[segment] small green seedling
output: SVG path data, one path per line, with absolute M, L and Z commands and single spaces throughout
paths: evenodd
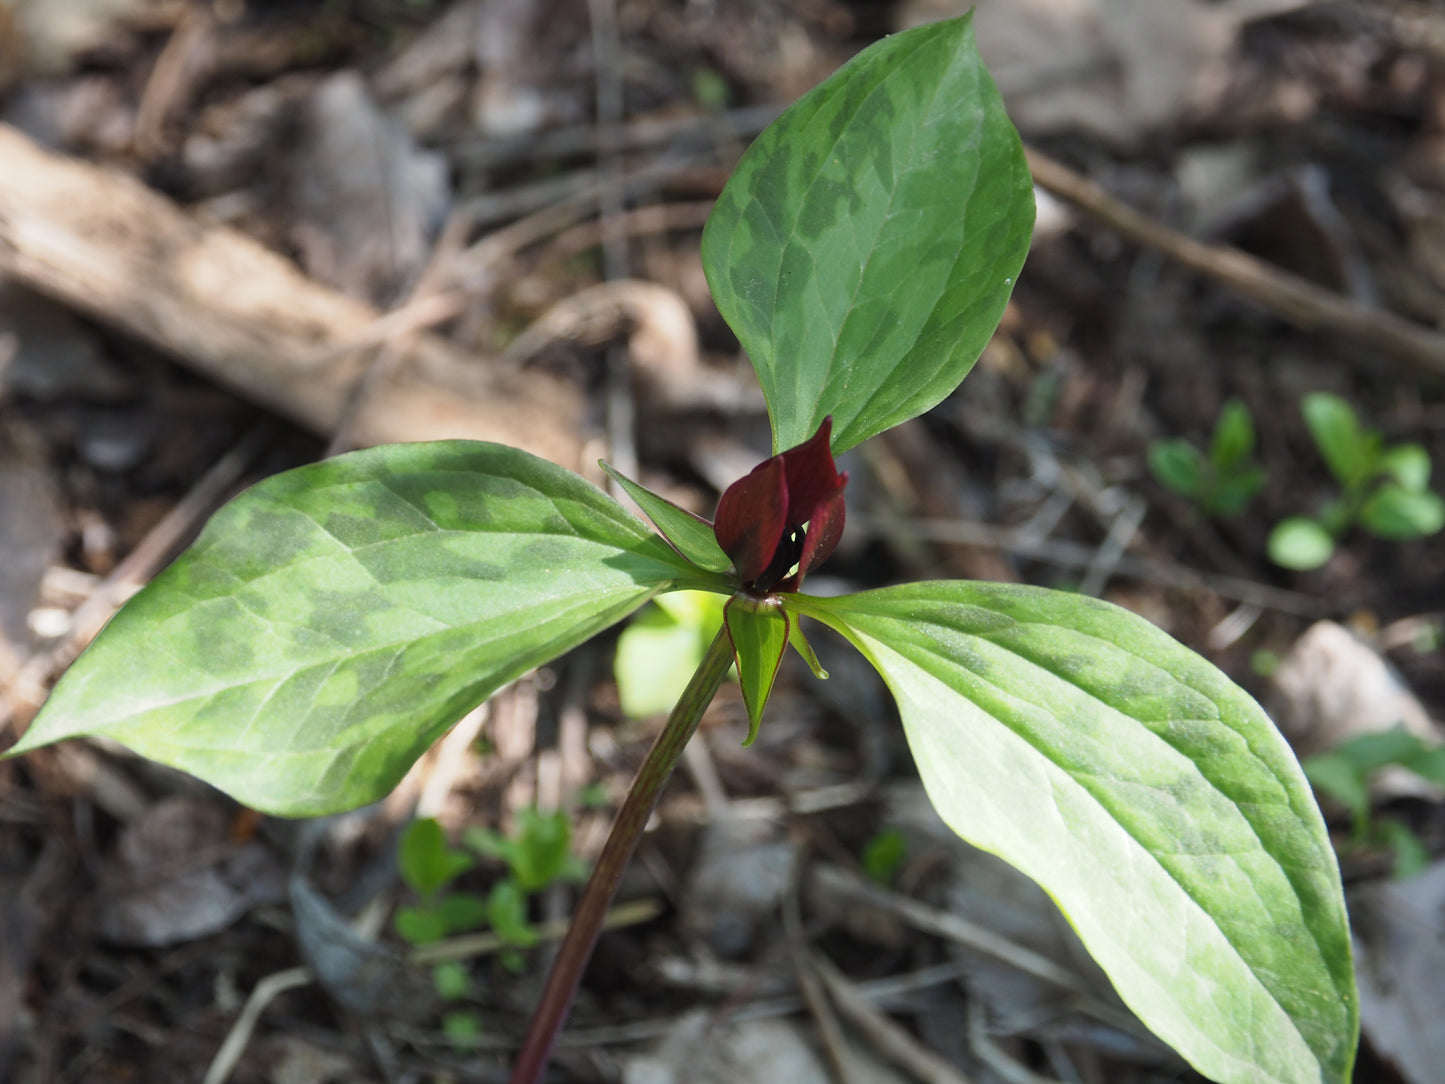
M 1445 500 L 1428 488 L 1432 464 L 1425 448 L 1412 442 L 1386 446 L 1379 431 L 1362 427 L 1353 408 L 1340 397 L 1327 393 L 1306 394 L 1300 406 L 1315 444 L 1343 492 L 1313 517 L 1291 517 L 1276 525 L 1267 540 L 1270 558 L 1282 567 L 1303 571 L 1319 568 L 1331 558 L 1338 540 L 1351 526 L 1358 526 L 1376 537 L 1389 540 L 1403 540 L 1433 535 L 1445 527 Z
M 906 860 L 908 848 L 906 836 L 897 827 L 883 829 L 868 840 L 861 855 L 861 862 L 865 874 L 876 883 L 884 887 L 892 887 Z
M 1207 456 L 1194 445 L 1180 437 L 1150 442 L 1147 451 L 1147 461 L 1151 472 L 1159 483 L 1173 492 L 1190 500 L 1203 515 L 1224 519 L 1239 514 L 1265 483 L 1264 471 L 1254 460 L 1255 430 L 1252 417 L 1246 405 L 1240 399 L 1230 399 L 1224 406 L 1216 422 Z
M 445 892 L 458 877 L 475 866 L 474 857 L 449 845 L 441 828 L 435 819 L 426 818 L 413 821 L 404 832 L 398 845 L 398 866 L 404 883 L 419 897 L 416 903 L 398 908 L 392 920 L 397 933 L 411 945 L 431 944 L 451 935 L 478 929 L 488 921 L 488 909 L 484 900 L 468 892 Z M 448 1004 L 467 998 L 473 993 L 471 974 L 461 961 L 445 961 L 432 967 L 432 983 L 439 997 Z M 443 1016 L 443 1031 L 456 1050 L 470 1050 L 480 1032 L 480 1020 L 468 1009 L 449 1009 Z
M 509 837 L 479 826 L 471 826 L 463 832 L 463 842 L 478 854 L 500 859 L 508 868 L 510 877 L 524 893 L 537 893 L 559 881 L 572 881 L 584 879 L 588 872 L 585 863 L 570 853 L 571 825 L 566 814 L 560 810 L 546 815 L 534 809 L 524 809 L 519 813 L 517 830 Z
M 266 480 L 221 510 L 189 551 L 131 600 L 63 679 L 10 756 L 68 738 L 101 735 L 207 780 L 260 810 L 293 816 L 326 814 L 382 798 L 441 734 L 499 687 L 618 624 L 653 598 L 690 588 L 724 598 L 724 622 L 638 771 L 579 900 L 512 1068 L 514 1084 L 540 1081 L 625 867 L 684 748 L 733 665 L 754 736 L 785 650 L 795 649 L 821 678 L 804 626 L 817 622 L 838 632 L 887 683 L 929 799 L 957 834 L 1008 861 L 1047 890 L 1132 1010 L 1202 1073 L 1226 1084 L 1343 1084 L 1351 1078 L 1359 1025 L 1348 924 L 1336 855 L 1299 763 L 1262 708 L 1218 669 L 1139 616 L 1097 599 L 1011 583 L 930 580 L 829 596 L 804 593 L 803 580 L 835 550 L 844 528 L 846 479 L 834 457 L 942 402 L 956 390 L 993 335 L 1028 253 L 1035 206 L 1027 158 L 963 18 L 915 28 L 876 42 L 782 114 L 745 152 L 703 230 L 701 261 L 715 302 L 753 364 L 769 414 L 773 454 L 723 492 L 711 523 L 618 476 L 653 527 L 573 472 L 507 445 L 461 441 L 395 445 L 337 457 Z M 520 892 L 562 861 L 551 838 L 504 854 Z M 452 863 L 429 851 L 420 879 L 438 911 Z
M 511 971 L 520 971 L 524 961 L 518 950 L 533 947 L 539 938 L 528 920 L 528 898 L 560 880 L 576 880 L 586 876 L 586 865 L 570 853 L 571 829 L 565 813 L 542 814 L 533 809 L 522 810 L 517 831 L 511 838 L 477 826 L 464 832 L 464 843 L 479 855 L 500 859 L 507 867 L 507 875 L 495 883 L 485 898 L 469 892 L 446 892 L 456 878 L 476 867 L 474 854 L 449 845 L 436 819 L 420 818 L 408 826 L 399 843 L 398 862 L 403 881 L 419 896 L 419 902 L 398 908 L 393 920 L 397 933 L 412 946 L 430 944 L 451 936 L 489 927 L 507 948 L 498 958 Z M 438 963 L 432 970 L 433 984 L 441 1000 L 451 1003 L 470 997 L 474 989 L 470 971 L 459 960 Z M 474 1046 L 480 1031 L 480 1020 L 470 1011 L 454 1010 L 443 1015 L 443 1032 L 460 1051 Z
M 1422 842 L 1404 822 L 1392 817 L 1373 817 L 1369 790 L 1372 777 L 1388 767 L 1400 767 L 1434 784 L 1445 787 L 1445 746 L 1429 743 L 1401 728 L 1384 732 L 1364 735 L 1326 753 L 1307 758 L 1303 763 L 1304 773 L 1317 790 L 1343 804 L 1352 816 L 1352 848 L 1383 846 L 1395 854 L 1395 876 L 1406 877 L 1422 871 L 1430 857 Z
M 470 893 L 443 893 L 457 877 L 471 869 L 476 862 L 472 856 L 450 847 L 439 824 L 430 818 L 416 820 L 406 828 L 399 845 L 398 861 L 402 879 L 419 897 L 419 903 L 399 908 L 394 918 L 395 929 L 408 942 L 419 945 L 438 941 L 451 934 L 478 928 L 486 920 L 486 910 L 481 900 Z

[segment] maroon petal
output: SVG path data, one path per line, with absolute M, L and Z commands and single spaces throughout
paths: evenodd
M 806 573 L 826 560 L 836 548 L 843 532 L 845 519 L 845 502 L 843 490 L 848 475 L 839 475 L 839 485 L 833 496 L 820 503 L 807 524 L 803 548 L 798 560 L 798 574 L 779 586 L 779 590 L 790 591 L 798 590 Z
M 784 532 L 788 503 L 788 492 L 783 458 L 775 455 L 729 487 L 721 496 L 714 522 L 714 533 L 721 548 L 733 562 L 740 580 L 745 583 L 751 583 L 768 568 Z
M 847 476 L 838 473 L 830 448 L 831 420 L 831 416 L 824 419 L 815 435 L 803 444 L 782 453 L 781 457 L 785 467 L 789 503 L 786 513 L 786 523 L 795 526 L 804 524 L 813 519 L 819 507 L 840 493 Z

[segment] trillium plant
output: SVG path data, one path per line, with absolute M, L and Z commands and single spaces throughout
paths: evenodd
M 703 235 L 703 262 L 717 305 L 753 361 L 769 409 L 775 454 L 724 492 L 712 524 L 614 474 L 657 532 L 579 476 L 509 446 L 455 441 L 375 447 L 262 481 L 219 511 L 193 547 L 126 605 L 66 675 L 11 755 L 68 738 L 98 734 L 203 778 L 256 809 L 288 817 L 328 814 L 382 798 L 433 740 L 499 687 L 610 627 L 662 592 L 700 589 L 727 597 L 724 622 L 640 771 L 581 899 L 514 1067 L 516 1082 L 539 1080 L 612 895 L 663 784 L 728 670 L 736 666 L 754 736 L 789 643 L 823 676 L 804 635 L 803 619 L 835 629 L 876 668 L 891 691 L 930 800 L 959 836 L 1011 862 L 1049 892 L 1134 1013 L 1205 1076 L 1221 1082 L 1347 1082 L 1357 1039 L 1357 1005 L 1341 880 L 1325 827 L 1296 759 L 1260 707 L 1219 671 L 1139 617 L 1093 598 L 1010 584 L 934 580 L 827 598 L 801 593 L 807 575 L 831 554 L 844 527 L 845 482 L 833 456 L 937 404 L 955 390 L 993 333 L 1029 248 L 1034 200 L 1022 149 L 962 18 L 883 39 L 793 105 L 750 148 L 722 193 Z

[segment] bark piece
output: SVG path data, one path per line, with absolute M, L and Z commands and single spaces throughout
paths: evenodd
M 348 398 L 368 359 L 340 349 L 359 338 L 378 318 L 377 311 L 311 280 L 283 258 L 236 231 L 201 225 L 173 203 L 126 174 L 49 153 L 9 126 L 0 127 L 0 272 L 120 330 L 143 339 L 232 390 L 321 434 L 329 435 L 345 414 Z M 575 387 L 531 370 L 499 374 L 483 359 L 468 359 L 438 337 L 419 337 L 405 345 L 403 362 L 369 395 L 349 435 L 355 444 L 461 437 L 507 442 L 571 468 L 579 465 L 582 400 Z

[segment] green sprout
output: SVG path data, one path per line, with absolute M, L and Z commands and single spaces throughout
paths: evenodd
M 1361 426 L 1353 408 L 1339 396 L 1322 392 L 1305 395 L 1300 406 L 1314 442 L 1342 491 L 1313 517 L 1293 516 L 1276 525 L 1268 539 L 1269 556 L 1279 566 L 1303 572 L 1323 566 L 1332 556 L 1338 539 L 1354 525 L 1381 539 L 1403 540 L 1433 535 L 1445 527 L 1445 501 L 1428 488 L 1431 472 L 1430 456 L 1420 444 L 1406 443 L 1386 446 L 1379 431 Z
M 1148 466 L 1155 479 L 1167 489 L 1190 500 L 1201 513 L 1209 517 L 1226 518 L 1239 514 L 1264 485 L 1264 470 L 1254 461 L 1255 430 L 1251 413 L 1241 400 L 1233 397 L 1224 405 L 1216 422 L 1207 455 L 1182 437 L 1152 441 L 1146 452 Z
M 1421 872 L 1430 860 L 1423 843 L 1405 823 L 1393 817 L 1373 817 L 1370 790 L 1371 779 L 1386 768 L 1399 767 L 1435 785 L 1445 786 L 1445 746 L 1428 742 L 1400 728 L 1363 735 L 1331 751 L 1305 759 L 1302 766 L 1308 779 L 1318 791 L 1340 802 L 1352 814 L 1351 850 L 1382 846 L 1394 854 L 1394 876 L 1402 878 Z

